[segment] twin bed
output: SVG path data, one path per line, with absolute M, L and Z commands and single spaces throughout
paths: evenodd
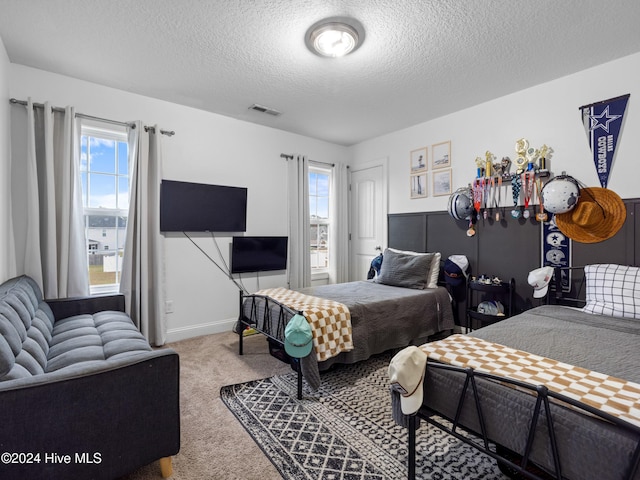
M 454 336 L 421 347 L 428 356 L 423 392 L 423 404 L 415 416 L 403 416 L 398 411 L 399 394 L 392 390 L 395 418 L 409 429 L 409 478 L 413 480 L 415 460 L 421 454 L 415 451 L 416 429 L 420 419 L 445 430 L 497 459 L 502 471 L 516 478 L 599 479 L 640 479 L 640 293 L 640 269 L 615 265 L 593 265 L 585 267 L 587 289 L 584 309 L 554 305 L 543 305 L 464 336 Z M 539 365 L 545 366 L 542 371 L 535 371 Z M 476 357 L 478 349 L 485 350 Z
M 299 293 L 312 297 L 332 300 L 346 306 L 350 313 L 351 339 L 352 347 L 327 358 L 320 359 L 315 351 L 301 359 L 288 358 L 283 348 L 285 326 L 291 317 L 299 311 L 268 295 L 273 291 L 259 292 L 252 295 L 240 295 L 240 313 L 237 331 L 239 335 L 239 351 L 242 355 L 242 331 L 248 326 L 269 337 L 271 354 L 291 363 L 298 372 L 298 398 L 302 398 L 302 380 L 303 376 L 312 389 L 317 389 L 320 384 L 320 372 L 326 370 L 336 363 L 355 363 L 366 359 L 373 355 L 393 349 L 422 344 L 436 337 L 447 335 L 455 327 L 450 297 L 445 287 L 437 285 L 440 272 L 440 253 L 419 254 L 387 249 L 379 272 L 375 279 L 300 289 Z M 317 339 L 314 331 L 314 342 L 317 348 Z

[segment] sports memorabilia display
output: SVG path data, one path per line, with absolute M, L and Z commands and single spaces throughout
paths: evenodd
M 470 223 L 467 235 L 471 236 L 475 234 L 473 218 L 499 222 L 503 188 L 510 184 L 513 204 L 511 216 L 521 222 L 527 221 L 534 213 L 534 219 L 543 224 L 543 262 L 557 266 L 570 266 L 570 240 L 586 243 L 600 242 L 614 236 L 623 226 L 627 214 L 625 205 L 621 198 L 607 186 L 627 104 L 630 94 L 580 107 L 583 123 L 588 137 L 601 187 L 587 187 L 563 171 L 561 175 L 552 177 L 547 162 L 553 149 L 544 143 L 540 148 L 533 148 L 527 138 L 518 138 L 515 143 L 515 173 L 509 173 L 510 157 L 502 157 L 501 162 L 494 162 L 496 156 L 487 150 L 483 158 L 479 156 L 475 158 L 476 176 L 462 200 L 458 191 L 451 196 L 449 204 L 449 213 L 458 220 L 468 218 Z

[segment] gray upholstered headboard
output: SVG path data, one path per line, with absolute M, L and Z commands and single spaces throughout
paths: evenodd
M 476 224 L 476 236 L 467 237 L 468 222 L 454 220 L 447 212 L 392 213 L 388 217 L 388 247 L 423 252 L 441 252 L 443 261 L 453 254 L 463 254 L 468 258 L 472 275 L 485 274 L 507 280 L 513 277 L 516 283 L 515 294 L 515 313 L 540 304 L 540 300 L 532 298 L 533 290 L 528 284 L 527 278 L 530 271 L 541 266 L 541 225 L 533 218 L 525 219 L 521 217 L 516 219 L 506 213 L 498 223 L 492 218 L 478 220 Z M 572 243 L 572 265 L 579 266 L 596 263 L 614 263 L 624 265 L 640 265 L 640 238 L 635 238 L 636 232 L 640 232 L 640 199 L 624 200 L 627 210 L 627 218 L 621 230 L 611 239 L 596 244 Z M 575 277 L 579 278 L 577 271 Z

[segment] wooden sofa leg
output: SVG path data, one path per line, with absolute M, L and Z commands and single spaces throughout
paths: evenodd
M 167 478 L 171 476 L 173 472 L 172 463 L 172 457 L 168 456 L 170 457 L 164 457 L 159 460 L 160 464 L 161 473 L 163 478 Z

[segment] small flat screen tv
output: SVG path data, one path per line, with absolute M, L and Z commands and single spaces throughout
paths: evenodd
M 235 236 L 232 238 L 231 261 L 231 273 L 243 273 L 269 271 L 285 270 L 287 266 L 287 257 L 288 237 L 272 236 Z
M 246 232 L 247 188 L 196 183 L 170 180 L 162 180 L 160 194 L 160 232 Z

